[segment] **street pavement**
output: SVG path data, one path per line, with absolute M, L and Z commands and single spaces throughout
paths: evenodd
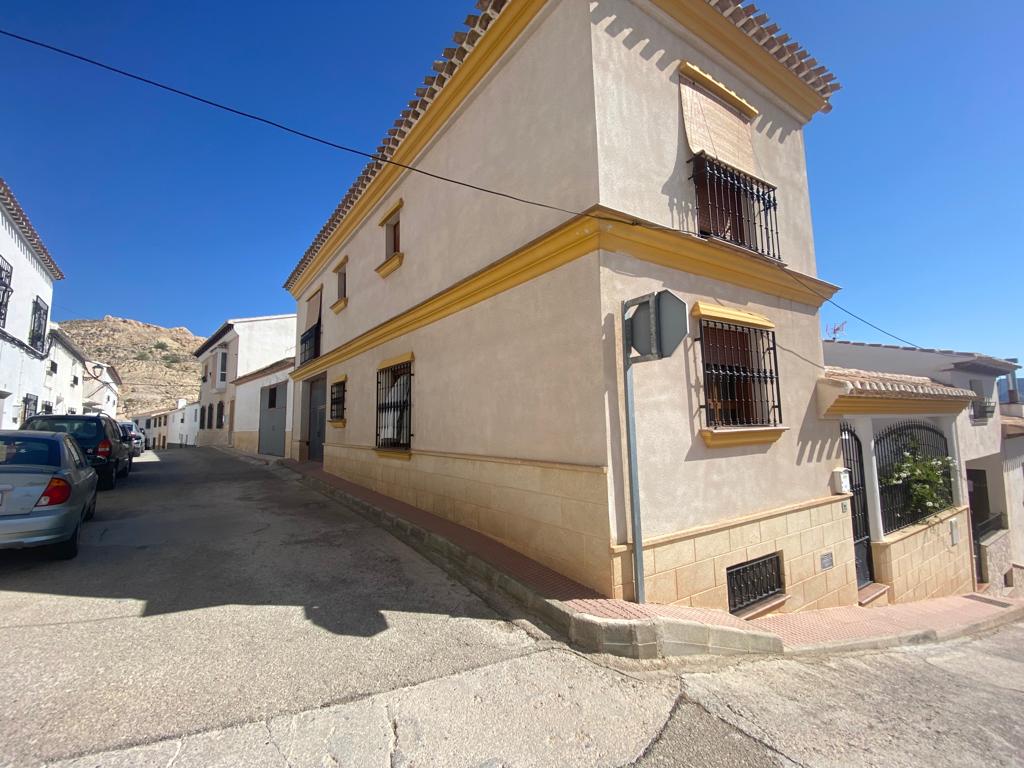
M 273 766 L 460 766 L 486 768 L 533 766 L 1019 765 L 1024 754 L 1024 625 L 1009 626 L 988 635 L 930 646 L 827 656 L 742 659 L 703 657 L 673 662 L 638 662 L 578 654 L 516 615 L 513 607 L 490 595 L 485 601 L 387 533 L 296 481 L 286 469 L 257 466 L 206 448 L 149 452 L 128 480 L 100 497 L 96 519 L 87 526 L 79 559 L 53 562 L 39 552 L 0 552 L 0 766 Z

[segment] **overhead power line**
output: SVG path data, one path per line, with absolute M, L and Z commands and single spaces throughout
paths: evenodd
M 0 35 L 82 62 L 135 81 L 246 119 L 254 121 L 306 140 L 341 151 L 393 166 L 437 180 L 517 202 L 578 217 L 620 224 L 624 223 L 657 231 L 679 232 L 684 230 L 634 219 L 629 221 L 584 211 L 577 211 L 486 187 L 434 173 L 390 159 L 382 155 L 341 144 L 289 126 L 274 120 L 221 103 L 173 86 L 145 77 L 63 48 L 0 28 Z M 784 273 L 803 287 L 846 314 L 887 336 L 913 347 L 917 345 L 869 321 L 820 292 L 779 263 L 774 262 Z

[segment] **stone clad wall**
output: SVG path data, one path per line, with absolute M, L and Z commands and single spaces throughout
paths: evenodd
M 989 584 L 989 591 L 996 594 L 1004 593 L 1013 587 L 1014 580 L 1012 571 L 1013 565 L 1010 536 L 1008 529 L 1002 529 L 988 534 L 980 540 L 982 580 Z
M 613 591 L 608 522 L 607 479 L 605 468 L 413 451 L 406 460 L 379 455 L 371 448 L 326 444 L 324 469 L 345 479 L 427 511 L 471 529 L 479 531 L 607 596 Z
M 967 506 L 948 510 L 923 522 L 889 534 L 884 541 L 871 543 L 876 581 L 891 586 L 890 602 L 895 603 L 966 593 L 973 590 L 971 535 Z M 954 520 L 959 530 L 959 541 L 955 546 L 952 542 L 951 526 Z
M 736 519 L 655 540 L 645 547 L 645 588 L 647 601 L 728 610 L 726 570 L 730 566 L 777 552 L 782 555 L 787 602 L 777 610 L 783 612 L 857 604 L 857 591 L 852 529 L 848 500 L 842 497 L 831 497 L 791 507 Z M 616 596 L 631 600 L 633 591 L 631 558 L 628 548 L 616 547 L 614 567 Z M 833 567 L 822 570 L 821 556 L 832 553 Z

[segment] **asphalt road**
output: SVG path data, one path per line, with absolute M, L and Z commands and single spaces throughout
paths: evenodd
M 256 467 L 210 449 L 152 453 L 116 491 L 101 494 L 97 517 L 86 529 L 82 554 L 73 562 L 53 562 L 38 552 L 0 553 L 0 766 L 60 765 L 64 768 L 244 766 L 463 766 L 470 768 L 561 766 L 1002 766 L 1021 765 L 1024 749 L 1024 625 L 1008 626 L 987 635 L 937 645 L 817 657 L 743 658 L 699 657 L 677 662 L 635 662 L 577 654 L 523 621 L 514 622 L 431 564 L 386 533 L 295 481 L 286 470 Z

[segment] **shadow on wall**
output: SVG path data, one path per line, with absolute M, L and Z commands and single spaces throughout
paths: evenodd
M 219 606 L 242 605 L 301 606 L 307 620 L 334 634 L 369 638 L 389 629 L 386 612 L 431 613 L 456 617 L 495 618 L 482 604 L 427 561 L 411 554 L 404 544 L 360 518 L 344 513 L 313 491 L 211 449 L 197 448 L 169 453 L 160 464 L 136 463 L 135 472 L 113 492 L 101 493 L 95 520 L 85 526 L 80 556 L 68 562 L 53 561 L 43 549 L 0 550 L 0 589 L 28 593 L 145 601 L 142 618 Z

